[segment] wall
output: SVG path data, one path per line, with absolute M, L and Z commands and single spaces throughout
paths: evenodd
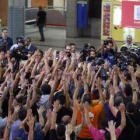
M 41 6 L 45 7 L 48 6 L 48 0 L 32 0 L 31 5 L 31 7 L 37 7 Z
M 0 19 L 2 20 L 2 24 L 3 26 L 7 25 L 7 20 L 8 10 L 7 12 L 8 4 L 8 0 L 0 0 Z
M 53 0 L 53 6 L 56 7 L 64 7 L 64 0 Z

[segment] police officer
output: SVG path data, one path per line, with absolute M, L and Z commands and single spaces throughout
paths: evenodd
M 126 43 L 121 46 L 121 49 L 123 47 L 127 47 L 128 49 L 132 48 L 136 48 L 138 46 L 136 44 L 132 42 L 132 36 L 130 35 L 128 35 L 126 39 Z

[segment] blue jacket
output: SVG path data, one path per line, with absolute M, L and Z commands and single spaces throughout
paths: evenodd
M 6 40 L 8 44 L 6 48 L 6 52 L 7 50 L 11 50 L 10 49 L 13 44 L 13 42 L 12 38 L 8 37 L 7 36 Z M 0 37 L 0 41 L 3 41 L 3 39 L 4 38 Z
M 32 44 L 31 45 L 29 49 L 26 47 L 23 49 L 24 54 L 25 53 L 30 53 L 28 52 L 34 53 L 37 49 L 37 47 Z

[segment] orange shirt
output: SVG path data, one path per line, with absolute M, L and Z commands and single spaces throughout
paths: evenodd
M 103 107 L 102 103 L 99 103 L 95 106 L 91 106 L 90 111 L 89 109 L 89 113 L 92 112 L 90 113 L 94 114 L 94 118 L 92 119 L 93 118 L 90 119 L 91 123 L 92 124 L 93 124 L 95 128 L 98 128 L 98 117 Z M 79 138 L 92 138 L 92 136 L 90 132 L 88 127 L 86 126 L 84 126 L 80 133 L 78 135 Z M 79 109 L 77 116 L 77 125 L 78 125 L 82 123 L 82 116 L 80 111 Z

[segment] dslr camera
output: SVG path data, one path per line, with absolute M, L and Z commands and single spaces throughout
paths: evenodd
M 113 39 L 109 37 L 105 40 L 103 40 L 103 45 L 105 46 L 109 44 L 109 43 L 113 43 L 112 40 Z

